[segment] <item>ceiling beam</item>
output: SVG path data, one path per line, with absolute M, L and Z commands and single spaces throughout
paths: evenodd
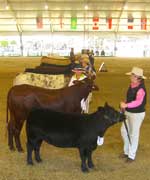
M 36 9 L 30 10 L 32 9 L 28 10 L 20 10 L 22 9 L 16 10 L 16 9 L 13 11 L 20 12 L 39 12 L 37 11 L 42 12 L 46 12 L 44 11 L 51 12 L 67 12 L 65 11 L 70 12 L 77 12 L 75 11 L 79 12 L 77 11 L 81 12 L 85 12 L 85 11 L 85 10 L 81 9 L 72 10 L 70 9 L 63 9 L 59 10 L 55 9 L 57 10 L 52 9 L 44 10 L 40 9 L 42 10 L 34 10 Z M 88 9 L 90 10 L 86 10 L 87 12 L 122 12 L 122 10 L 123 9 L 118 10 L 112 9 L 107 10 L 109 9 Z M 136 10 L 124 10 L 123 12 L 146 12 L 144 13 L 150 12 L 150 10 L 134 9 Z M 6 10 L 0 10 L 1 13 L 6 12 Z M 11 12 L 13 10 L 7 10 L 7 12 Z
M 115 29 L 116 33 L 118 33 L 120 21 L 121 21 L 121 17 L 125 9 L 125 7 L 127 4 L 128 0 L 125 0 L 122 6 L 122 8 L 118 17 L 117 25 L 116 26 L 116 31 Z
M 76 4 L 81 3 L 85 4 L 85 0 L 67 0 L 69 1 L 60 0 L 56 1 L 58 0 L 54 0 L 50 1 L 52 0 L 47 0 L 47 3 L 58 4 L 62 3 L 67 4 L 67 3 L 70 4 L 74 3 Z M 91 0 L 93 1 L 88 0 L 88 4 L 92 4 L 95 3 L 99 4 L 103 4 L 106 3 L 104 4 L 117 3 L 122 3 L 125 1 L 121 0 L 106 0 L 108 1 L 104 0 Z M 35 0 L 23 1 L 22 3 L 20 0 L 16 1 L 17 0 L 10 0 L 11 3 L 16 4 L 27 4 L 32 3 L 32 4 L 34 3 L 39 4 L 43 4 L 43 0 L 38 1 L 38 0 L 33 1 Z M 132 0 L 128 0 L 128 3 L 150 3 L 150 2 L 142 0 L 136 0 L 138 1 Z
M 10 0 L 6 0 L 7 4 L 13 15 L 14 21 L 15 21 L 17 30 L 19 33 L 22 32 L 21 26 L 18 24 L 18 21 L 16 17 L 16 13 L 13 9 L 10 2 L 8 1 Z
M 21 17 L 16 17 L 16 20 L 25 20 L 23 19 L 27 20 L 31 20 L 37 18 L 34 16 L 32 17 L 23 17 L 25 18 Z M 60 19 L 60 15 L 59 17 L 55 17 L 51 16 L 52 17 L 48 16 L 49 17 L 46 16 L 41 17 L 44 19 L 50 19 L 48 20 L 54 19 L 52 20 L 59 19 Z M 126 17 L 121 17 L 123 18 L 119 17 L 121 18 L 117 17 L 113 17 L 112 15 L 112 19 L 118 20 L 121 19 L 123 20 L 128 18 Z M 4 20 L 2 19 L 7 20 L 12 20 L 12 17 L 3 17 L 5 18 L 1 17 L 0 16 L 0 20 Z M 94 16 L 90 17 L 86 17 L 86 19 L 90 20 L 91 19 L 92 21 L 93 17 Z M 70 19 L 70 17 L 67 17 L 63 16 L 64 21 L 66 19 Z M 106 19 L 106 17 L 99 16 L 100 19 Z M 84 19 L 84 17 L 82 16 L 76 18 L 80 19 Z M 141 17 L 137 18 L 133 18 L 136 19 L 141 19 Z

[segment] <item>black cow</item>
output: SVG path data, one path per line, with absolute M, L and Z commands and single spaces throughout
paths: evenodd
M 30 113 L 28 117 L 26 126 L 27 140 L 27 164 L 33 164 L 32 157 L 32 151 L 36 152 L 35 153 L 35 158 L 37 162 L 41 162 L 40 154 L 39 153 L 41 144 L 43 140 L 52 145 L 59 147 L 75 147 L 79 149 L 81 161 L 81 168 L 83 172 L 87 172 L 88 168 L 93 168 L 94 166 L 92 159 L 92 152 L 96 149 L 97 145 L 97 136 L 103 136 L 107 128 L 118 122 L 122 121 L 126 117 L 117 111 L 106 103 L 104 107 L 99 107 L 97 111 L 91 114 L 80 114 L 66 113 L 58 112 L 47 109 L 33 109 Z
M 72 75 L 72 69 L 75 67 L 71 64 L 64 66 L 60 65 L 62 66 L 50 65 L 52 66 L 48 65 L 50 66 L 38 66 L 34 68 L 26 68 L 25 71 L 26 72 L 36 73 L 41 74 L 56 74 L 54 75 L 58 74 L 56 75 L 61 74 L 68 75 Z

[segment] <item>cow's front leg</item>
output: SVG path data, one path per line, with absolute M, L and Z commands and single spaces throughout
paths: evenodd
M 27 164 L 29 165 L 33 165 L 32 156 L 32 152 L 34 148 L 33 147 L 30 143 L 27 142 Z
M 94 165 L 92 159 L 92 150 L 87 150 L 87 154 L 88 162 L 88 167 L 92 169 L 94 168 Z
M 36 147 L 34 148 L 35 154 L 35 158 L 37 162 L 41 162 L 42 160 L 40 156 L 40 148 L 42 141 L 43 140 L 39 140 L 36 144 Z
M 84 172 L 88 172 L 88 169 L 86 163 L 86 154 L 85 149 L 81 148 L 79 148 L 80 155 L 81 161 L 81 170 Z

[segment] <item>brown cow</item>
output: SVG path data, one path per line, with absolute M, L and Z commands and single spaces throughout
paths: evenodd
M 66 87 L 61 89 L 54 90 L 46 89 L 29 85 L 22 85 L 14 86 L 9 90 L 7 98 L 7 113 L 8 135 L 8 143 L 10 150 L 14 150 L 13 139 L 14 137 L 18 151 L 22 151 L 23 150 L 21 146 L 20 139 L 20 135 L 24 120 L 26 120 L 29 113 L 32 108 L 38 108 L 38 107 L 51 109 L 59 111 L 68 112 L 81 113 L 81 107 L 80 103 L 83 98 L 86 99 L 89 93 L 93 90 L 98 90 L 98 88 L 94 85 L 93 81 L 87 78 L 81 81 L 80 81 L 75 85 L 70 87 Z M 10 112 L 10 119 L 8 123 L 8 120 L 8 109 Z

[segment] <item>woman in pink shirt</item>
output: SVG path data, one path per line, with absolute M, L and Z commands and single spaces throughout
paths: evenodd
M 132 162 L 135 160 L 136 154 L 138 147 L 139 140 L 140 128 L 145 116 L 146 95 L 146 89 L 144 83 L 144 79 L 146 79 L 146 78 L 143 74 L 143 69 L 137 67 L 133 67 L 131 72 L 127 73 L 126 74 L 126 75 L 130 75 L 131 82 L 127 92 L 126 102 L 121 102 L 120 105 L 121 109 L 125 111 L 126 117 L 126 122 L 128 127 L 131 144 L 130 143 L 128 137 L 127 132 L 123 123 L 121 127 L 121 133 L 124 143 L 124 153 L 122 156 L 123 158 L 127 158 L 126 162 Z

